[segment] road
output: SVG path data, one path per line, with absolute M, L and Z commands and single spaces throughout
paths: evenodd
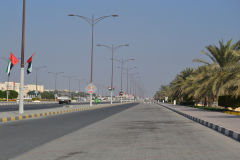
M 33 148 L 57 138 L 65 135 L 96 122 L 106 118 L 112 115 L 134 106 L 136 104 L 127 104 L 120 107 L 115 107 L 98 109 L 89 111 L 79 112 L 57 116 L 47 118 L 19 121 L 7 123 L 0 125 L 0 160 L 6 160 L 16 156 Z
M 66 104 L 60 104 L 57 103 L 53 104 L 25 104 L 24 106 L 24 110 L 33 110 L 46 109 L 60 107 L 64 106 Z M 0 108 L 0 112 L 16 111 L 19 109 L 19 106 L 16 104 L 12 105 L 1 105 Z M 76 105 L 83 104 L 81 105 L 88 104 L 90 103 L 88 102 L 82 102 L 80 103 L 73 103 L 70 105 Z M 100 102 L 100 104 L 107 104 L 111 102 L 109 102 Z
M 15 156 L 14 160 L 26 160 L 30 159 L 39 160 L 74 160 L 78 159 L 85 160 L 91 160 L 95 159 L 102 160 L 192 160 L 235 160 L 240 159 L 240 143 L 179 115 L 167 109 L 156 104 L 128 104 L 125 105 L 89 111 L 69 114 L 58 116 L 52 118 L 38 119 L 19 122 L 9 123 L 0 126 L 0 159 L 8 159 Z

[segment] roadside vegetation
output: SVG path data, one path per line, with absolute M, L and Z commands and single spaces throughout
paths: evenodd
M 33 101 L 36 100 L 53 100 L 53 101 L 55 100 L 55 96 L 56 92 L 52 91 L 50 91 L 38 92 L 37 96 L 35 91 L 30 91 L 27 93 L 30 98 L 31 96 Z M 84 92 L 71 92 L 70 95 L 72 96 L 72 100 L 76 100 L 76 97 L 86 97 L 88 94 Z M 58 96 L 66 95 L 67 97 L 69 94 L 69 92 L 59 91 L 57 92 L 59 92 Z
M 200 103 L 204 106 L 212 106 L 214 102 L 217 102 L 220 95 L 223 102 L 227 101 L 230 95 L 232 103 L 239 99 L 240 93 L 240 40 L 235 43 L 230 40 L 225 43 L 221 40 L 218 45 L 208 45 L 202 53 L 208 57 L 208 61 L 201 59 L 194 59 L 193 62 L 199 63 L 203 64 L 197 68 L 187 68 L 179 73 L 168 85 L 162 85 L 156 93 L 154 97 L 157 100 L 164 100 L 165 97 L 168 97 L 169 101 L 176 100 L 178 104 L 189 105 L 193 106 Z M 240 106 L 233 105 L 231 107 L 235 108 Z M 224 107 L 229 107 L 227 103 Z
M 9 90 L 8 92 L 8 96 L 9 100 L 14 99 L 16 99 L 18 96 L 18 92 L 17 92 L 13 90 Z M 7 91 L 4 91 L 0 90 L 0 101 L 6 101 L 7 95 Z

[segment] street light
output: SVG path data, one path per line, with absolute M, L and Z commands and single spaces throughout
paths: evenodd
M 121 69 L 121 77 L 120 75 L 121 79 L 121 92 L 123 89 L 122 88 L 122 84 L 123 70 L 123 65 L 128 62 L 132 60 L 132 61 L 136 59 L 132 58 L 131 59 L 127 59 L 123 60 L 122 58 L 122 60 L 118 59 L 113 59 L 116 61 L 120 63 L 121 65 L 121 67 L 117 67 Z
M 111 105 L 113 102 L 113 98 L 112 100 L 113 94 L 113 89 L 114 91 L 113 86 L 113 67 L 114 55 L 114 51 L 119 48 L 121 47 L 128 46 L 130 45 L 128 44 L 126 44 L 114 46 L 113 43 L 111 46 L 99 44 L 97 44 L 97 46 L 101 47 L 99 46 L 105 47 L 111 50 L 112 52 L 112 60 L 111 58 L 112 62 L 112 67 L 111 82 L 111 92 L 110 90 L 111 94 Z
M 129 74 L 131 75 L 130 84 L 130 94 L 135 95 L 136 87 L 136 78 L 138 78 L 134 76 L 139 76 L 139 73 L 137 72 Z
M 128 64 L 126 69 L 127 73 L 127 95 L 128 93 L 128 88 L 129 84 L 128 86 L 129 78 L 129 71 L 130 71 L 137 68 L 136 66 L 132 67 L 133 68 L 128 68 Z
M 69 98 L 72 98 L 71 93 L 71 87 L 70 89 L 71 85 L 71 79 L 77 76 L 65 76 L 67 75 L 63 76 L 63 77 L 68 78 L 69 82 Z
M 121 77 L 120 75 L 121 79 L 121 92 L 120 90 L 121 94 L 121 104 L 122 102 L 122 93 L 123 91 L 122 86 L 123 72 L 123 65 L 128 62 L 131 61 L 136 60 L 133 58 L 129 58 L 131 59 L 124 59 L 126 60 L 121 59 L 123 60 L 117 59 L 113 59 L 116 61 L 120 63 L 121 65 L 120 70 L 121 68 Z
M 79 101 L 80 101 L 81 87 L 81 81 L 85 81 L 84 77 L 83 79 L 79 78 L 74 79 L 77 81 L 78 81 L 78 85 L 79 91 L 78 90 L 79 94 Z
M 116 14 L 106 16 L 98 17 L 100 18 L 95 18 L 93 14 L 92 17 L 92 18 L 87 17 L 79 15 L 71 14 L 67 15 L 69 16 L 73 16 L 78 17 L 84 20 L 90 24 L 92 29 L 92 35 L 91 50 L 91 67 L 90 80 L 90 84 L 92 84 L 93 80 L 93 56 L 94 40 L 94 27 L 97 23 L 106 18 L 111 17 L 118 17 L 118 15 Z M 92 93 L 90 93 L 90 106 L 92 106 Z
M 65 73 L 63 72 L 47 72 L 50 74 L 54 75 L 55 77 L 54 76 L 55 80 L 55 85 L 54 83 L 55 87 L 55 95 L 56 93 L 55 97 L 55 102 L 56 100 L 56 98 L 58 94 L 57 87 L 57 79 L 58 75 Z
M 41 66 L 37 67 L 34 67 L 32 68 L 36 70 L 36 93 L 35 91 L 37 97 L 38 91 L 38 71 L 41 69 L 43 69 L 47 67 L 48 66 Z
M 24 112 L 24 103 L 23 105 L 24 98 L 23 93 L 24 95 L 24 51 L 25 35 L 25 7 L 26 5 L 25 0 L 23 0 L 23 7 L 22 22 L 22 36 L 21 51 L 21 64 L 20 79 L 20 88 L 19 103 L 19 114 L 23 114 Z

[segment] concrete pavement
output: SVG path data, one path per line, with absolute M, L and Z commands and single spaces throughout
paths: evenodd
M 168 108 L 190 119 L 199 123 L 212 129 L 216 131 L 232 138 L 238 141 L 240 141 L 240 116 L 237 116 L 223 113 L 219 112 L 208 111 L 196 108 L 189 107 L 164 103 L 159 103 L 159 104 Z
M 235 160 L 240 159 L 240 143 L 228 137 L 222 135 L 212 130 L 190 120 L 157 104 L 140 104 L 136 106 L 90 125 L 80 129 L 74 132 L 37 147 L 19 156 L 14 158 L 14 160 L 81 160 L 153 160 Z

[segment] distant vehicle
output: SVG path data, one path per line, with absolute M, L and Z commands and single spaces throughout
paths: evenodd
M 63 97 L 58 97 L 59 104 L 71 104 L 71 99 L 70 98 L 66 96 L 61 96 Z

